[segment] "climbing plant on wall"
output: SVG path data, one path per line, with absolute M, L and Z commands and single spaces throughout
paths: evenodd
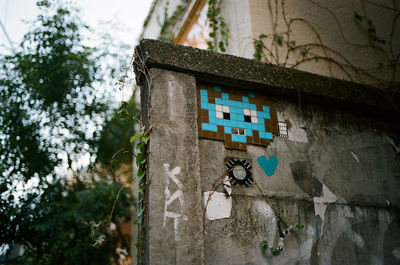
M 218 51 L 225 52 L 227 47 L 229 43 L 229 30 L 226 23 L 224 18 L 221 12 L 221 5 L 222 1 L 218 0 L 207 0 L 208 6 L 207 15 L 209 30 L 210 28 L 209 39 L 207 42 L 208 50 L 213 51 Z
M 352 15 L 346 17 L 340 16 L 328 7 L 314 0 L 309 0 L 314 7 L 325 13 L 328 18 L 334 21 L 333 28 L 339 35 L 346 47 L 354 48 L 364 51 L 374 59 L 375 66 L 369 68 L 359 64 L 344 54 L 340 47 L 332 47 L 326 44 L 323 37 L 325 32 L 320 32 L 317 25 L 305 18 L 289 15 L 287 11 L 289 3 L 285 0 L 268 0 L 268 7 L 272 28 L 270 32 L 265 32 L 252 41 L 255 49 L 254 59 L 271 63 L 290 68 L 301 68 L 308 63 L 313 63 L 327 66 L 328 74 L 333 77 L 342 77 L 351 81 L 372 84 L 381 88 L 400 88 L 400 82 L 398 74 L 400 52 L 396 43 L 397 22 L 400 12 L 394 3 L 392 7 L 379 5 L 373 1 L 367 2 L 375 8 L 382 9 L 392 13 L 392 18 L 388 17 L 387 29 L 377 28 L 374 21 L 368 16 L 365 5 L 367 1 L 359 0 L 360 10 L 354 10 Z M 305 41 L 297 39 L 300 35 L 299 29 L 309 32 L 310 36 L 315 36 L 314 40 Z M 360 34 L 365 36 L 365 43 L 358 42 L 353 38 Z M 350 36 L 349 30 L 344 28 L 344 24 L 353 25 L 354 31 Z M 382 76 L 385 73 L 389 73 L 386 77 Z

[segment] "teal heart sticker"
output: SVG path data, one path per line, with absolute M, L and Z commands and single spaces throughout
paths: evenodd
M 257 161 L 260 166 L 263 170 L 267 176 L 271 176 L 274 174 L 278 164 L 278 160 L 276 157 L 272 156 L 268 157 L 270 158 L 268 160 L 265 156 L 261 156 L 257 158 Z

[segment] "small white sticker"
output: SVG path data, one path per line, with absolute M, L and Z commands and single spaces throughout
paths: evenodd
M 210 197 L 210 191 L 208 191 L 203 193 L 204 199 L 204 205 L 206 208 L 206 215 L 209 220 L 214 220 L 218 219 L 229 218 L 231 214 L 232 204 L 232 197 L 228 196 L 224 193 L 217 192 L 213 192 Z

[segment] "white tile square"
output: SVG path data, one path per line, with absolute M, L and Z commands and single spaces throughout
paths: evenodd
M 220 105 L 216 104 L 215 107 L 216 107 L 216 111 L 222 111 L 223 107 L 222 109 L 222 105 Z
M 221 119 L 223 119 L 223 112 L 221 111 L 216 111 L 216 118 Z
M 257 124 L 258 122 L 258 121 L 257 117 L 251 116 L 251 123 Z
M 251 116 L 253 117 L 257 117 L 257 113 L 256 110 L 251 110 Z
M 223 109 L 221 110 L 226 113 L 230 113 L 229 108 L 229 106 L 222 106 Z
M 250 116 L 250 110 L 248 109 L 243 109 L 244 115 L 249 116 Z

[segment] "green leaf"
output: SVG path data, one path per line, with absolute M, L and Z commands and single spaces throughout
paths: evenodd
M 136 164 L 138 167 L 141 163 L 142 165 L 142 160 L 145 159 L 144 153 L 142 152 L 141 152 L 137 154 L 136 159 Z
M 142 152 L 142 149 L 145 145 L 146 144 L 142 141 L 140 142 L 136 145 L 136 149 L 138 152 Z
M 137 176 L 137 180 L 140 181 L 145 175 L 145 171 L 139 168 Z
M 144 136 L 143 135 L 142 140 L 145 144 L 147 144 L 150 138 L 149 136 Z
M 138 249 L 141 249 L 142 247 L 142 245 L 140 241 L 139 240 L 135 243 L 135 247 Z M 141 255 L 139 253 L 136 255 Z
M 261 247 L 263 252 L 266 252 L 269 248 L 268 242 L 266 240 L 262 240 L 260 244 Z
M 307 54 L 308 50 L 307 47 L 302 47 L 300 50 L 300 51 L 303 56 Z
M 144 136 L 145 132 L 146 131 L 142 130 L 137 134 L 135 135 L 130 138 L 130 143 L 132 144 L 142 137 Z
M 283 41 L 283 36 L 277 36 L 277 41 L 279 45 L 282 45 Z
M 267 38 L 267 35 L 264 34 L 260 34 L 259 37 L 259 39 Z
M 289 41 L 290 45 L 295 46 L 296 45 L 296 41 L 290 41 L 290 43 Z
M 270 249 L 272 254 L 275 256 L 279 256 L 281 252 L 280 250 L 273 248 Z
M 256 46 L 261 47 L 264 45 L 262 41 L 260 40 L 256 40 L 255 43 Z
M 300 224 L 298 224 L 297 227 L 298 230 L 303 230 L 304 229 L 304 225 Z
M 143 212 L 144 212 L 144 208 L 139 208 L 141 209 L 138 209 L 137 215 L 138 217 L 142 216 Z
M 258 61 L 262 60 L 261 59 L 261 54 L 258 52 L 257 52 L 253 54 L 254 59 Z

